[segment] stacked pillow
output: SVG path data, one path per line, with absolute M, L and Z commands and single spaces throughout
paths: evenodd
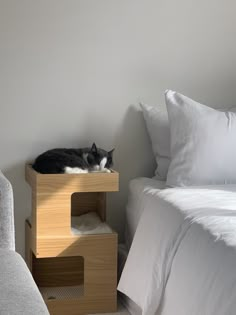
M 156 160 L 157 166 L 155 173 L 157 179 L 162 180 L 166 180 L 166 178 L 170 162 L 170 130 L 167 112 L 151 106 L 141 104 L 141 106 L 146 125 L 151 142 L 154 155 Z
M 167 186 L 173 187 L 180 186 L 205 185 L 212 184 L 236 184 L 236 113 L 232 111 L 220 111 L 201 104 L 179 93 L 169 90 L 165 94 L 167 112 L 164 112 L 154 107 L 142 105 L 142 109 L 151 141 L 153 150 L 157 163 L 156 178 L 167 181 Z

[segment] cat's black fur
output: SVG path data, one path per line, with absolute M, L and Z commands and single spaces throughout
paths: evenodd
M 37 157 L 32 167 L 38 172 L 44 174 L 56 174 L 65 172 L 65 167 L 76 167 L 80 168 L 84 170 L 93 170 L 95 166 L 99 166 L 102 159 L 106 156 L 107 160 L 105 168 L 110 169 L 113 164 L 113 153 L 114 149 L 108 152 L 102 149 L 96 147 L 95 142 L 91 148 L 69 149 L 52 149 L 45 152 Z M 84 159 L 84 154 L 87 154 L 86 159 Z

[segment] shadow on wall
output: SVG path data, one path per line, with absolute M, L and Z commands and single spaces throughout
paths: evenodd
M 125 207 L 127 202 L 128 186 L 131 179 L 138 177 L 152 177 L 154 174 L 154 170 L 156 165 L 152 151 L 151 144 L 146 129 L 142 113 L 138 106 L 131 105 L 127 110 L 121 123 L 118 129 L 114 140 L 115 146 L 115 156 L 114 154 L 115 161 L 114 165 L 116 170 L 120 173 L 120 193 L 113 193 L 108 195 L 108 220 L 114 228 L 118 230 L 120 235 L 120 241 L 123 240 L 125 220 Z
M 155 161 L 152 153 L 151 146 L 145 126 L 142 113 L 138 107 L 138 106 L 131 105 L 127 110 L 114 138 L 115 152 L 114 158 L 115 158 L 114 168 L 120 173 L 120 191 L 117 193 L 108 193 L 108 200 L 107 219 L 113 228 L 119 232 L 120 241 L 123 241 L 124 228 L 125 224 L 125 207 L 127 202 L 128 186 L 129 181 L 134 178 L 143 176 L 146 177 L 150 177 L 154 175 Z M 31 191 L 25 180 L 25 164 L 28 160 L 21 160 L 18 164 L 12 165 L 10 168 L 2 170 L 12 184 L 14 192 L 15 216 L 16 238 L 16 246 L 18 251 L 22 254 L 24 253 L 24 244 L 25 240 L 24 233 L 24 223 L 26 218 L 30 215 L 31 207 Z
M 147 176 L 145 177 L 153 176 L 154 173 L 155 163 L 154 157 L 152 153 L 151 145 L 146 129 L 145 124 L 141 110 L 137 106 L 131 105 L 128 109 L 120 126 L 115 137 L 116 150 L 115 157 L 115 165 L 117 169 L 121 174 L 121 185 L 124 189 L 123 184 L 127 183 L 130 179 L 141 176 Z

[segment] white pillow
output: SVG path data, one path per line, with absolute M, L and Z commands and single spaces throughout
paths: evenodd
M 167 173 L 170 161 L 170 129 L 169 125 L 168 116 L 166 110 L 161 110 L 155 107 L 147 105 L 140 104 L 141 108 L 142 108 L 143 114 L 148 132 L 152 145 L 153 152 L 156 160 L 157 166 L 155 173 L 157 179 L 162 180 L 166 180 Z
M 185 96 L 173 91 L 168 90 L 165 95 L 169 121 L 170 123 L 171 145 L 171 161 L 168 172 L 167 179 L 167 185 L 172 187 L 177 186 L 201 185 L 214 184 L 229 184 L 236 183 L 236 113 L 227 111 L 227 112 L 219 111 L 196 102 Z

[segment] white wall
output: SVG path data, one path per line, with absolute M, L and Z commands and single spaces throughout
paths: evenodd
M 129 179 L 142 175 L 150 176 L 154 168 L 154 163 L 141 114 L 135 105 L 141 100 L 153 104 L 163 104 L 163 91 L 167 88 L 175 89 L 209 105 L 227 106 L 236 104 L 236 46 L 235 42 L 236 26 L 235 20 L 236 4 L 235 0 L 142 0 L 0 0 L 0 167 L 7 175 L 14 185 L 17 246 L 19 251 L 23 252 L 24 244 L 24 219 L 30 212 L 30 191 L 24 180 L 24 163 L 46 149 L 61 146 L 83 146 L 96 141 L 98 145 L 107 149 L 116 148 L 115 159 L 115 168 L 119 170 L 121 175 L 121 190 L 119 194 L 114 194 L 110 197 L 109 222 L 122 233 L 124 220 L 124 208 L 127 192 L 127 183 Z

